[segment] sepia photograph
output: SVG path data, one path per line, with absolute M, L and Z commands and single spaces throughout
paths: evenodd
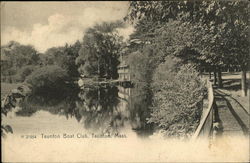
M 249 26 L 250 14 L 250 0 L 198 0 L 166 0 L 164 1 L 10 1 L 1 1 L 1 144 L 1 162 L 250 162 L 250 157 L 250 38 Z

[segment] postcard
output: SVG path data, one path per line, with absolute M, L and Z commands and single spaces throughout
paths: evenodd
M 2 162 L 246 162 L 250 162 L 249 139 L 250 64 L 249 41 L 249 1 L 228 1 L 213 0 L 209 1 L 51 1 L 1 2 L 1 132 Z

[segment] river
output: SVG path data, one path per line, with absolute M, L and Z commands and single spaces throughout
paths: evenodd
M 137 86 L 133 88 L 128 88 L 120 86 L 106 86 L 104 87 L 90 87 L 82 89 L 77 89 L 61 94 L 53 93 L 45 95 L 31 95 L 24 100 L 23 104 L 16 108 L 5 117 L 2 117 L 2 122 L 11 126 L 13 130 L 13 134 L 7 134 L 2 141 L 3 156 L 2 161 L 7 162 L 106 162 L 178 162 L 176 161 L 184 162 L 188 161 L 193 162 L 200 162 L 203 160 L 211 162 L 233 161 L 244 162 L 249 159 L 249 140 L 241 138 L 227 138 L 212 147 L 208 145 L 208 141 L 202 142 L 186 142 L 175 140 L 167 140 L 156 134 L 157 128 L 152 124 L 147 123 L 147 118 L 150 117 L 150 108 L 152 104 L 152 94 L 150 90 L 142 86 Z M 244 149 L 240 153 L 238 149 Z
M 54 134 L 62 134 L 64 133 L 70 135 L 78 133 L 82 133 L 90 135 L 94 134 L 99 135 L 121 135 L 127 137 L 129 133 L 134 133 L 137 137 L 146 138 L 153 134 L 154 129 L 153 124 L 148 124 L 146 119 L 150 117 L 151 95 L 150 90 L 137 86 L 133 88 L 128 88 L 121 86 L 111 86 L 108 85 L 101 87 L 94 86 L 81 89 L 75 89 L 72 91 L 68 92 L 64 95 L 49 94 L 43 95 L 32 95 L 26 98 L 21 106 L 12 110 L 4 120 L 4 122 L 12 127 L 14 134 L 22 134 L 26 135 L 43 134 L 49 135 Z

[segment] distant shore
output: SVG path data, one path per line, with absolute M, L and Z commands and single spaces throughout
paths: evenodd
M 128 81 L 121 81 L 118 79 L 104 79 L 88 78 L 82 78 L 78 80 L 78 84 L 80 87 L 89 86 L 105 85 L 106 84 L 115 84 L 121 82 L 130 82 Z

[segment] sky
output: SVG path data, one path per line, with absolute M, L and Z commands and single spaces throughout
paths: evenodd
M 4 45 L 13 40 L 25 45 L 30 44 L 34 46 L 39 52 L 45 52 L 49 48 L 56 46 L 64 46 L 66 43 L 71 44 L 78 40 L 82 40 L 82 39 L 87 28 L 91 27 L 95 24 L 105 21 L 111 21 L 122 20 L 127 13 L 128 7 L 128 2 L 124 1 L 120 2 L 100 2 L 102 1 L 90 2 L 87 1 L 83 2 L 1 2 L 1 45 Z M 126 38 L 133 32 L 133 26 L 127 25 L 125 29 L 119 29 L 119 33 Z

